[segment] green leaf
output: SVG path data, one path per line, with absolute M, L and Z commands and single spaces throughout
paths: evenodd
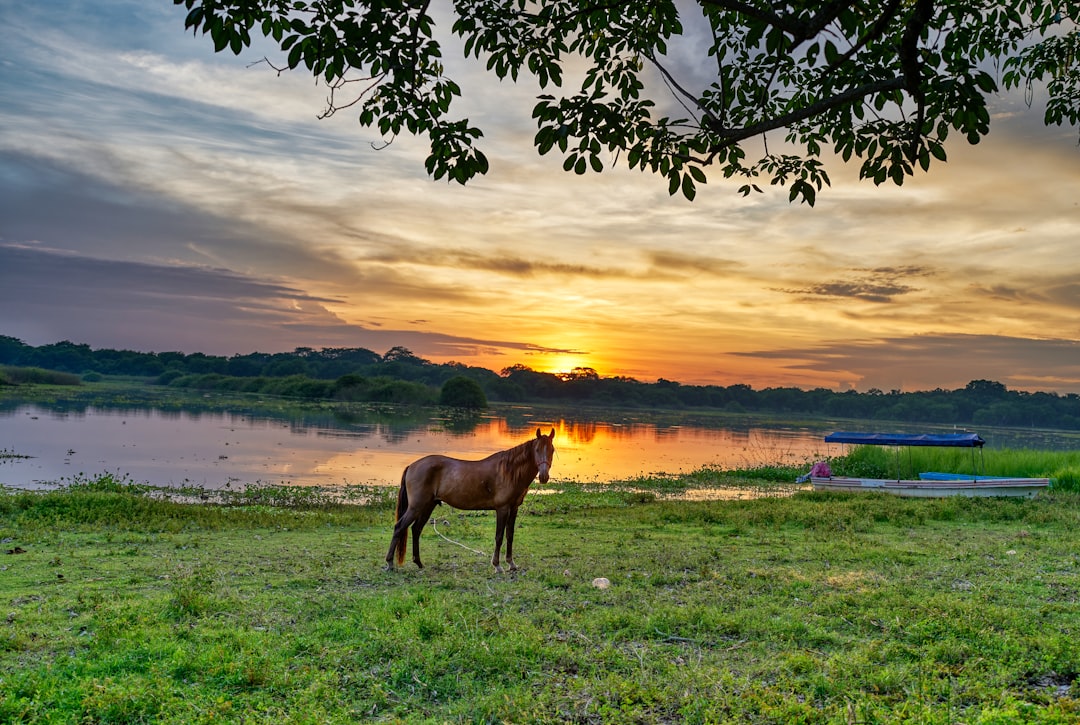
M 696 189 L 693 178 L 688 174 L 683 176 L 681 186 L 682 192 L 685 198 L 690 201 L 693 201 L 696 195 Z
M 824 48 L 824 54 L 827 65 L 833 66 L 840 58 L 840 54 L 835 44 L 830 40 L 826 40 Z
M 923 171 L 929 170 L 931 161 L 929 151 L 925 148 L 921 148 L 918 154 L 918 162 Z
M 185 18 L 185 28 L 197 28 L 201 25 L 204 15 L 204 7 L 199 6 L 192 9 Z
M 225 31 L 221 29 L 218 29 L 212 32 L 212 37 L 214 41 L 215 48 L 215 52 L 219 52 L 228 46 L 230 41 L 229 37 Z
M 302 58 L 303 52 L 303 44 L 296 44 L 289 53 L 287 61 L 289 68 L 296 68 L 299 64 Z

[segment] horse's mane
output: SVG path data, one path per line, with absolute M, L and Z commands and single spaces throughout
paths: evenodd
M 516 482 L 518 478 L 526 475 L 535 464 L 533 447 L 538 439 L 534 438 L 502 452 L 499 462 L 500 471 L 506 479 Z

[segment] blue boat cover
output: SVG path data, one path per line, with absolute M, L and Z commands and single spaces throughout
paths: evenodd
M 825 437 L 825 442 L 870 445 L 910 446 L 971 447 L 982 447 L 985 442 L 977 433 L 931 434 L 902 434 L 847 432 L 834 432 Z

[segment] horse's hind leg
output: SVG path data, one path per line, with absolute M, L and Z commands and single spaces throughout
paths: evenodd
M 391 542 L 386 558 L 386 570 L 392 570 L 394 566 L 393 558 L 400 549 L 404 558 L 404 549 L 407 544 L 407 537 L 409 525 L 416 519 L 416 513 L 412 508 L 408 508 L 396 523 L 393 530 Z
M 409 468 L 408 466 L 403 470 L 395 511 L 395 524 L 393 530 L 390 547 L 387 554 L 385 568 L 388 572 L 394 568 L 394 555 L 399 553 L 399 559 L 403 561 L 407 544 L 406 534 L 408 523 L 415 515 L 409 501 L 406 484 L 406 479 Z
M 413 560 L 419 568 L 424 568 L 420 557 L 420 538 L 424 527 L 430 518 L 435 506 L 434 502 L 424 510 L 418 513 L 412 525 L 413 543 Z

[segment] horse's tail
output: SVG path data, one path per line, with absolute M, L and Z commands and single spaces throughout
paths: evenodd
M 406 486 L 406 479 L 408 467 L 403 470 L 395 514 L 395 529 L 398 522 L 404 514 L 408 506 L 408 498 Z M 408 540 L 407 529 L 404 529 L 399 536 L 397 543 L 397 563 L 400 567 L 404 563 L 407 551 L 407 546 Z

